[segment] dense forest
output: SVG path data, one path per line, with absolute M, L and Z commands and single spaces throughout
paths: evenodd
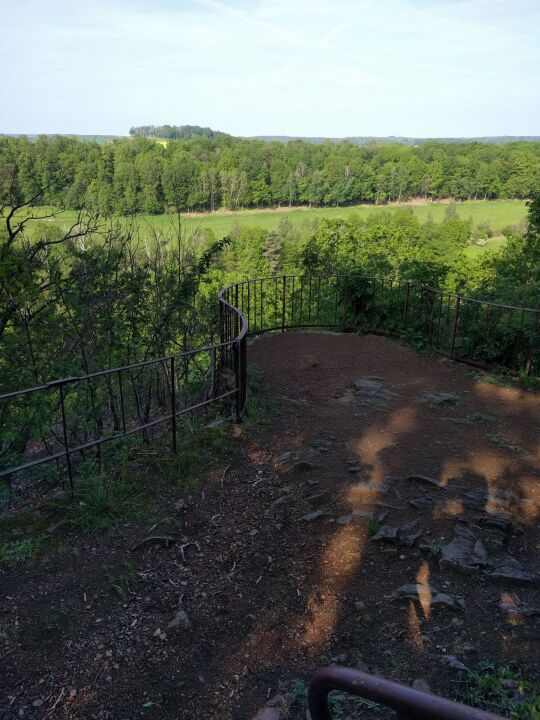
M 0 169 L 14 178 L 17 202 L 38 203 L 110 214 L 156 214 L 166 212 L 294 205 L 339 206 L 361 203 L 385 204 L 420 197 L 427 199 L 451 198 L 458 199 L 529 198 L 540 182 L 540 143 L 518 142 L 501 145 L 474 142 L 449 144 L 430 142 L 414 147 L 398 144 L 359 146 L 351 142 L 315 144 L 301 141 L 284 143 L 242 139 L 223 135 L 160 142 L 136 135 L 101 145 L 59 136 L 41 136 L 33 143 L 26 137 L 0 137 Z M 162 132 L 163 128 L 148 127 L 148 133 Z

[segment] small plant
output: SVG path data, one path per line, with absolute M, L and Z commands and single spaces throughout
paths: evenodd
M 429 539 L 426 543 L 429 553 L 434 557 L 440 557 L 442 550 L 443 545 L 441 541 L 437 539 Z
M 380 526 L 378 521 L 376 519 L 370 518 L 367 523 L 367 533 L 369 538 L 372 538 L 378 531 Z
M 479 412 L 476 412 L 468 415 L 468 420 L 474 423 L 492 423 L 499 422 L 499 418 L 496 416 L 491 414 Z
M 458 695 L 460 701 L 493 713 L 511 718 L 515 720 L 537 720 L 540 716 L 540 686 L 528 682 L 522 678 L 521 671 L 514 665 L 497 666 L 492 663 L 486 662 L 479 665 L 476 671 L 469 675 Z
M 488 440 L 499 447 L 507 449 L 514 453 L 518 453 L 522 449 L 518 445 L 507 443 L 505 439 L 498 434 L 488 434 Z
M 28 562 L 34 558 L 40 546 L 41 542 L 39 538 L 32 537 L 3 544 L 0 548 L 0 561 L 9 565 L 13 565 L 22 564 Z
M 303 705 L 307 694 L 307 687 L 305 681 L 298 678 L 296 678 L 291 681 L 291 693 L 293 697 L 293 703 Z

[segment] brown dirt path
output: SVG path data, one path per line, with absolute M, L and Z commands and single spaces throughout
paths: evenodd
M 22 570 L 0 569 L 0 708 L 6 718 L 173 718 L 222 720 L 246 718 L 271 695 L 290 686 L 292 678 L 308 678 L 317 666 L 334 661 L 371 670 L 408 683 L 423 677 L 441 694 L 452 694 L 460 673 L 445 668 L 444 656 L 453 656 L 471 668 L 484 659 L 496 663 L 519 659 L 528 677 L 540 679 L 539 619 L 514 610 L 522 606 L 540 606 L 539 583 L 521 584 L 485 576 L 496 556 L 514 557 L 529 571 L 540 571 L 538 514 L 540 506 L 540 397 L 480 382 L 465 367 L 418 354 L 385 338 L 319 333 L 296 333 L 263 337 L 250 345 L 249 357 L 263 371 L 265 394 L 280 405 L 270 425 L 223 477 L 221 470 L 208 475 L 197 492 L 166 504 L 171 519 L 183 521 L 184 540 L 166 549 L 150 546 L 128 553 L 147 532 L 130 523 L 119 534 L 79 539 L 79 553 Z M 457 519 L 484 544 L 491 565 L 465 573 L 442 562 L 441 549 L 451 541 Z M 103 563 L 120 567 L 127 557 L 134 566 L 131 577 L 120 588 L 103 580 Z M 395 599 L 395 590 L 410 583 L 424 583 L 417 599 Z M 190 628 L 166 629 L 179 607 L 188 613 Z M 381 526 L 398 529 L 399 537 L 376 538 Z M 426 398 L 424 393 L 450 393 L 450 399 Z M 412 475 L 428 476 L 431 481 L 406 479 Z

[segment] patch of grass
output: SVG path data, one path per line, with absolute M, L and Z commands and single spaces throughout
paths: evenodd
M 510 387 L 519 389 L 533 393 L 540 393 L 540 377 L 532 375 L 528 375 L 521 371 L 516 377 L 502 370 L 498 371 L 495 370 L 489 373 L 475 374 L 475 377 L 490 384 L 506 387 Z
M 374 214 L 383 211 L 393 213 L 405 207 L 411 207 L 413 214 L 422 222 L 426 222 L 430 216 L 434 222 L 442 222 L 448 206 L 446 203 L 431 202 L 424 204 L 392 206 L 362 205 L 341 207 L 301 208 L 284 211 L 271 209 L 261 210 L 240 210 L 235 212 L 223 211 L 193 215 L 186 213 L 182 215 L 182 224 L 189 229 L 210 228 L 218 238 L 231 233 L 234 226 L 256 225 L 267 230 L 277 230 L 281 222 L 286 219 L 295 227 L 299 227 L 314 220 L 325 218 L 334 219 L 355 216 L 365 219 Z M 455 202 L 457 217 L 464 220 L 471 219 L 475 225 L 489 223 L 494 234 L 509 225 L 518 224 L 526 218 L 527 212 L 525 201 L 501 199 L 501 200 Z M 139 216 L 143 232 L 145 225 L 159 233 L 170 227 L 176 220 L 176 216 L 168 214 Z M 504 245 L 505 238 L 490 238 L 484 246 L 470 244 L 465 251 L 471 255 L 477 255 Z M 77 211 L 64 211 L 54 218 L 50 223 L 66 228 L 76 222 Z
M 123 595 L 129 588 L 136 578 L 136 572 L 134 564 L 129 560 L 127 561 L 123 561 L 118 568 L 105 566 L 103 570 L 105 578 L 109 585 L 121 595 Z
M 511 444 L 509 443 L 503 438 L 498 434 L 489 434 L 488 437 L 489 441 L 499 447 L 507 449 L 512 452 L 516 453 L 520 452 L 521 448 L 517 445 Z
M 0 546 L 0 562 L 10 565 L 15 565 L 24 564 L 34 559 L 41 545 L 41 539 L 37 537 L 30 537 L 24 539 L 6 543 Z
M 540 716 L 540 686 L 526 681 L 517 667 L 512 665 L 502 666 L 497 666 L 491 663 L 481 663 L 476 671 L 471 673 L 465 682 L 464 687 L 460 690 L 458 699 L 466 704 L 474 706 L 490 712 L 517 720 L 538 720 Z
M 468 415 L 468 420 L 475 423 L 493 423 L 500 422 L 500 420 L 497 416 L 485 413 L 480 412 L 476 412 Z

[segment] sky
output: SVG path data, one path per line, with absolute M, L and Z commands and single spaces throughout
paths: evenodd
M 495 135 L 540 135 L 540 0 L 145 0 L 0 0 L 2 91 L 0 99 L 0 132 L 29 133 L 127 134 L 131 126 L 150 124 L 198 124 L 238 135 L 362 136 L 463 137 Z

